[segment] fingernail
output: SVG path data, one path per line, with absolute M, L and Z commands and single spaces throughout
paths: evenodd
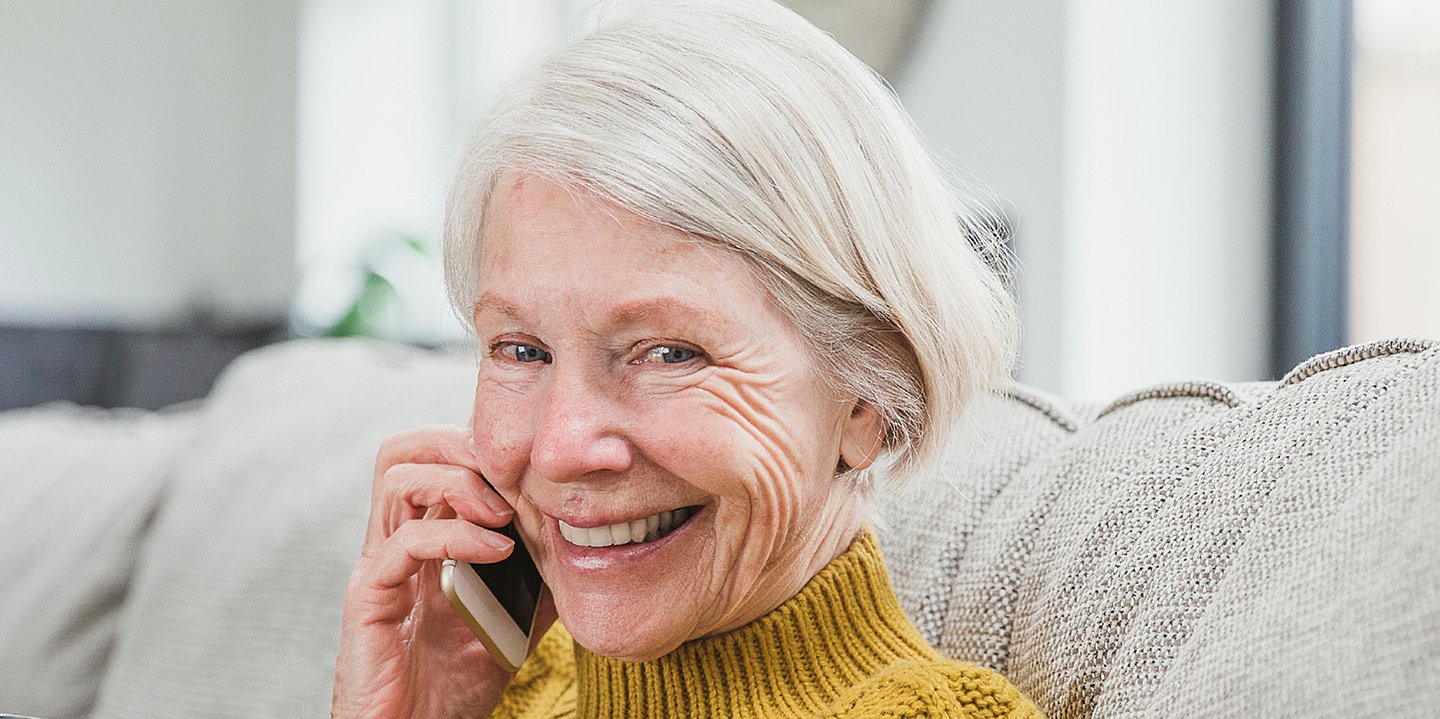
M 505 536 L 495 532 L 485 532 L 483 536 L 483 541 L 490 546 L 498 550 L 505 550 L 513 547 L 513 540 Z
M 496 495 L 490 494 L 482 495 L 482 500 L 486 506 L 500 518 L 504 518 L 513 514 L 513 509 L 502 499 Z

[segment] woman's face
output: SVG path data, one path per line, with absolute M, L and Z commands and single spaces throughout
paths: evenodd
M 657 657 L 687 640 L 739 627 L 779 605 L 846 547 L 860 527 L 854 489 L 833 476 L 842 452 L 850 466 L 862 466 L 880 443 L 880 427 L 874 413 L 829 389 L 817 374 L 794 327 L 769 300 L 749 266 L 730 251 L 646 221 L 624 210 L 533 176 L 502 176 L 487 213 L 480 286 L 473 317 L 482 356 L 472 423 L 476 452 L 487 479 L 515 508 L 520 530 L 553 594 L 561 620 L 581 645 L 598 653 L 635 661 Z

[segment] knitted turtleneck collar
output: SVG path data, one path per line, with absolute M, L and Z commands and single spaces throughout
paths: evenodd
M 897 661 L 909 659 L 934 660 L 938 658 L 904 614 L 893 593 L 874 535 L 867 529 L 844 552 L 807 583 L 799 593 L 763 617 L 734 631 L 692 641 L 653 661 L 635 663 L 599 656 L 576 646 L 577 714 L 583 717 L 642 717 L 810 715 L 834 701 L 842 692 Z

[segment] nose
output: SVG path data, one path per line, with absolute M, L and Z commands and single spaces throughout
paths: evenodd
M 544 479 L 554 482 L 572 482 L 599 473 L 624 471 L 632 465 L 632 448 L 622 431 L 620 407 L 600 380 L 558 366 L 553 374 L 531 448 L 530 469 Z

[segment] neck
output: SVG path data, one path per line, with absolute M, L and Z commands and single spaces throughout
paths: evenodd
M 902 612 L 890 586 L 874 536 L 866 530 L 813 577 L 799 593 L 755 621 L 734 630 L 694 640 L 657 659 L 645 662 L 630 662 L 596 655 L 576 647 L 579 715 L 589 717 L 734 716 L 782 714 L 825 706 L 851 685 L 900 659 L 937 657 Z

